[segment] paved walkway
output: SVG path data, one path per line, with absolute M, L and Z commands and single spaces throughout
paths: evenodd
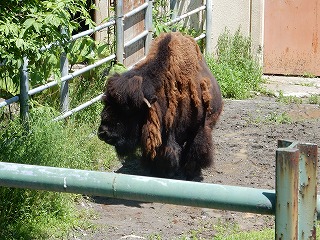
M 273 92 L 277 95 L 278 95 L 280 90 L 284 94 L 282 95 L 287 96 L 308 97 L 315 94 L 320 96 L 320 78 L 305 78 L 301 77 L 281 76 L 271 76 L 267 75 L 263 77 L 266 79 L 266 83 L 264 85 L 265 87 Z

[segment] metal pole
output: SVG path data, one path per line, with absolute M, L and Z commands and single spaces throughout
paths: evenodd
M 28 59 L 25 55 L 23 58 L 23 62 L 22 66 L 20 70 L 20 93 L 19 97 L 20 103 L 20 117 L 22 121 L 22 122 L 27 123 L 29 118 L 29 112 L 28 114 L 29 108 L 28 101 L 29 97 L 28 95 L 29 87 L 28 68 Z
M 299 149 L 283 149 L 278 149 L 276 153 L 276 191 L 277 195 L 276 200 L 275 225 L 275 239 L 297 239 L 298 233 L 298 179 L 299 175 L 298 171 L 299 159 Z
M 116 3 L 116 49 L 117 47 L 116 52 L 117 62 L 123 64 L 124 60 L 124 26 L 123 19 L 123 0 L 117 0 Z
M 300 144 L 297 142 L 293 142 L 282 140 L 278 142 L 278 148 L 276 156 L 276 191 L 277 195 L 276 200 L 276 239 L 316 239 L 316 220 L 319 215 L 317 212 L 317 155 L 317 145 L 311 144 Z
M 318 151 L 317 145 L 309 144 L 299 144 L 298 147 L 300 152 L 299 165 L 299 197 L 298 206 L 299 226 L 298 231 L 299 239 L 316 239 L 317 209 L 317 149 Z
M 63 81 L 62 83 L 61 81 L 60 94 L 60 109 L 61 113 L 64 113 L 68 111 L 69 107 L 69 86 L 68 81 Z M 60 59 L 60 67 L 61 77 L 64 77 L 68 75 L 69 74 L 68 69 L 68 61 L 67 54 L 64 50 L 64 52 L 62 52 Z M 64 27 L 61 28 L 61 33 L 62 35 L 66 35 L 67 33 L 66 28 Z
M 145 19 L 145 30 L 148 31 L 148 32 L 145 43 L 145 54 L 146 56 L 148 52 L 152 41 L 153 31 L 152 15 L 153 1 L 151 0 L 145 0 L 148 1 L 148 6 L 146 10 Z
M 157 202 L 181 205 L 209 208 L 264 214 L 274 214 L 275 210 L 275 192 L 272 190 L 259 189 L 195 182 L 139 176 L 103 172 L 58 168 L 20 164 L 0 162 L 0 186 L 45 190 L 62 192 L 77 193 L 140 201 Z
M 206 0 L 206 47 L 206 54 L 213 54 L 214 48 L 212 43 L 213 39 L 213 28 L 212 23 L 213 5 L 213 1 L 211 0 Z

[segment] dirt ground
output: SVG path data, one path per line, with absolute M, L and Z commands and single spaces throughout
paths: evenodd
M 320 146 L 320 110 L 319 105 L 301 104 L 285 104 L 277 102 L 274 97 L 260 97 L 249 100 L 225 100 L 224 111 L 213 133 L 216 149 L 215 166 L 203 171 L 203 182 L 221 184 L 243 186 L 268 189 L 275 189 L 275 155 L 278 139 L 288 139 L 303 142 L 314 143 Z M 159 236 L 163 239 L 178 239 L 183 237 L 190 238 L 193 234 L 202 239 L 212 239 L 219 230 L 216 226 L 222 225 L 237 226 L 242 230 L 256 230 L 274 227 L 274 217 L 270 216 L 247 213 L 243 213 L 165 204 L 138 202 L 98 197 L 90 201 L 83 202 L 80 207 L 93 210 L 94 215 L 90 221 L 96 226 L 94 230 L 86 231 L 78 229 L 70 239 L 148 239 Z M 119 166 L 113 170 L 123 173 L 138 174 L 142 171 L 136 163 L 132 163 L 123 166 Z M 292 123 L 275 123 L 289 118 L 291 119 Z

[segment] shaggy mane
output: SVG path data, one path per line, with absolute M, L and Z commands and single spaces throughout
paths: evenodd
M 194 39 L 188 36 L 185 36 L 178 32 L 167 34 L 162 34 L 153 41 L 146 58 L 134 68 L 138 70 L 143 67 L 148 66 L 151 72 L 156 72 L 162 75 L 162 93 L 165 94 L 164 98 L 167 99 L 167 109 L 165 113 L 164 123 L 166 132 L 170 131 L 176 118 L 178 105 L 182 100 L 190 98 L 195 108 L 199 108 L 202 101 L 207 111 L 211 111 L 210 104 L 211 96 L 209 90 L 211 86 L 210 79 L 204 78 L 201 80 L 200 89 L 198 89 L 197 82 L 199 78 L 197 74 L 202 70 L 200 63 L 202 60 L 202 55 L 199 47 Z M 154 104 L 151 109 L 147 123 L 144 130 L 145 132 L 149 132 L 148 136 L 144 135 L 144 144 L 149 156 L 153 159 L 156 155 L 156 149 L 162 144 L 161 137 L 161 131 L 158 117 L 159 105 Z M 203 91 L 202 99 L 199 98 L 199 91 Z

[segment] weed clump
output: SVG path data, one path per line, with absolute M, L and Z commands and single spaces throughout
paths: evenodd
M 220 85 L 223 96 L 227 98 L 244 99 L 251 97 L 253 92 L 261 90 L 261 83 L 263 82 L 262 73 L 262 69 L 253 53 L 251 43 L 251 39 L 242 35 L 239 28 L 232 36 L 228 30 L 227 30 L 219 36 L 217 47 L 216 56 L 206 56 L 209 67 L 218 81 Z
M 98 140 L 96 134 L 92 134 L 91 126 L 84 125 L 80 127 L 75 127 L 72 123 L 66 124 L 63 122 L 55 122 L 51 120 L 58 114 L 53 108 L 45 107 L 36 107 L 30 113 L 30 126 L 28 130 L 24 128 L 18 119 L 7 122 L 0 122 L 0 161 L 37 165 L 94 170 L 98 168 L 108 169 L 113 156 L 115 159 L 115 156 L 109 146 Z M 61 238 L 71 229 L 76 226 L 86 225 L 85 221 L 80 217 L 81 211 L 76 211 L 74 202 L 79 200 L 81 196 L 74 194 L 60 193 L 22 189 L 17 189 L 4 187 L 0 187 L 0 239 L 46 239 L 50 237 Z M 109 159 L 105 159 L 104 155 L 110 153 Z

